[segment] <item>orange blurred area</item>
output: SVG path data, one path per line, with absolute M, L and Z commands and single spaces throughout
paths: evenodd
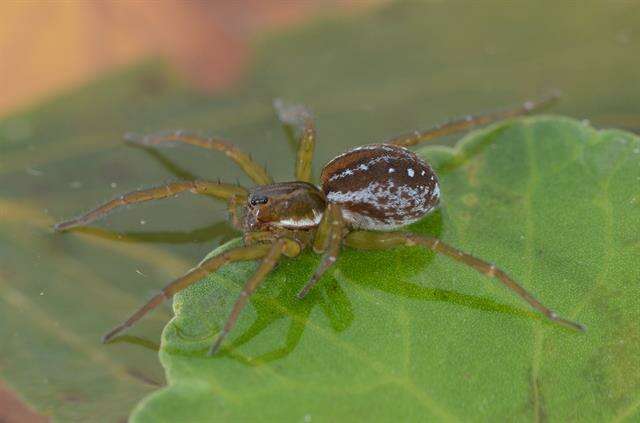
M 0 422 L 7 423 L 44 423 L 50 421 L 47 417 L 40 415 L 23 403 L 17 395 L 10 390 L 0 381 Z
M 211 92 L 227 87 L 240 77 L 250 58 L 250 39 L 261 31 L 279 29 L 320 14 L 348 13 L 356 9 L 381 3 L 383 1 L 332 0 L 298 1 L 276 0 L 215 0 L 207 1 L 151 0 L 129 1 L 87 0 L 54 1 L 40 0 L 29 1 L 9 0 L 0 3 L 0 116 L 6 115 L 13 110 L 26 107 L 59 92 L 85 83 L 108 71 L 152 57 L 160 56 L 167 60 L 193 84 Z

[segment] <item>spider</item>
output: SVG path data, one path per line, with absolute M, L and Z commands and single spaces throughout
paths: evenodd
M 323 275 L 336 261 L 342 246 L 365 250 L 390 249 L 399 246 L 422 246 L 469 266 L 489 277 L 495 278 L 550 320 L 576 330 L 585 331 L 584 325 L 563 318 L 537 300 L 533 295 L 496 266 L 453 247 L 436 238 L 402 231 L 404 227 L 423 218 L 440 204 L 440 189 L 438 177 L 427 163 L 407 148 L 422 142 L 500 120 L 530 113 L 547 105 L 556 99 L 558 95 L 551 95 L 516 107 L 493 113 L 469 116 L 442 124 L 425 131 L 416 131 L 392 138 L 382 143 L 365 145 L 351 149 L 333 159 L 322 168 L 320 186 L 312 184 L 312 160 L 316 134 L 314 120 L 305 106 L 285 104 L 277 99 L 273 104 L 282 123 L 298 132 L 298 148 L 294 181 L 276 183 L 263 167 L 253 161 L 251 157 L 228 142 L 215 138 L 207 138 L 180 131 L 142 136 L 131 134 L 124 135 L 127 141 L 144 146 L 159 146 L 181 143 L 223 152 L 241 168 L 257 185 L 252 188 L 205 180 L 171 182 L 157 187 L 126 193 L 74 219 L 56 224 L 53 229 L 61 231 L 89 224 L 121 206 L 153 200 L 171 198 L 184 191 L 216 197 L 227 201 L 231 224 L 244 233 L 244 244 L 203 261 L 195 268 L 167 285 L 121 324 L 109 331 L 102 340 L 108 342 L 163 302 L 228 263 L 238 261 L 261 260 L 256 272 L 247 280 L 226 321 L 209 351 L 210 356 L 217 352 L 251 296 L 274 268 L 282 256 L 295 257 L 308 247 L 322 256 L 318 267 L 296 296 L 301 299 L 316 285 Z

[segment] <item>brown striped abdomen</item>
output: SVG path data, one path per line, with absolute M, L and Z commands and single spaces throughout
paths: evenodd
M 382 144 L 373 144 L 353 149 L 333 159 L 323 168 L 321 176 L 322 188 L 329 203 L 341 204 L 346 222 L 355 228 L 375 230 L 391 230 L 415 222 L 433 210 L 439 203 L 440 191 L 437 177 L 429 165 L 414 153 L 402 147 Z

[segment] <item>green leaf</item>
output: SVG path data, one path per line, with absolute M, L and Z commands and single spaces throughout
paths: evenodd
M 640 356 L 640 240 L 637 229 L 640 218 L 640 138 L 618 130 L 597 131 L 580 122 L 564 118 L 534 117 L 501 124 L 466 136 L 455 149 L 432 147 L 419 152 L 438 169 L 444 200 L 439 211 L 408 229 L 414 233 L 435 235 L 447 242 L 498 264 L 559 314 L 587 324 L 587 333 L 573 332 L 543 319 L 502 286 L 464 266 L 415 246 L 377 253 L 345 249 L 335 267 L 306 300 L 296 300 L 295 294 L 308 278 L 319 259 L 311 253 L 283 261 L 253 297 L 220 357 L 205 356 L 239 289 L 257 265 L 253 263 L 232 264 L 178 295 L 174 302 L 175 317 L 164 330 L 160 358 L 167 371 L 169 386 L 151 395 L 134 411 L 133 422 L 266 421 L 513 421 L 617 421 L 635 413 L 639 403 L 640 372 L 636 359 Z

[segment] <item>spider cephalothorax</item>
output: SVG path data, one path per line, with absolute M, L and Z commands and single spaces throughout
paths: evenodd
M 309 229 L 317 227 L 321 220 L 326 206 L 326 200 L 322 192 L 316 187 L 310 183 L 296 181 L 258 186 L 252 189 L 248 196 L 244 211 L 244 230 L 249 232 L 276 228 L 293 229 Z
M 284 106 L 282 102 L 275 102 L 282 122 L 300 129 L 300 138 L 296 169 L 296 181 L 275 183 L 264 168 L 230 143 L 217 139 L 200 137 L 181 132 L 162 133 L 141 137 L 127 135 L 128 141 L 149 146 L 173 143 L 185 143 L 224 152 L 240 166 L 257 185 L 249 190 L 239 186 L 210 181 L 188 181 L 171 183 L 158 187 L 125 194 L 75 219 L 57 224 L 54 229 L 61 231 L 90 223 L 115 208 L 127 204 L 172 197 L 177 193 L 185 191 L 213 196 L 227 201 L 233 225 L 244 232 L 245 245 L 227 251 L 204 261 L 197 267 L 168 285 L 120 325 L 112 330 L 102 339 L 107 342 L 165 300 L 229 262 L 262 259 L 261 263 L 254 275 L 248 280 L 210 352 L 215 353 L 234 325 L 247 300 L 277 263 L 282 255 L 293 257 L 308 247 L 323 255 L 319 265 L 311 278 L 297 296 L 302 299 L 335 262 L 343 245 L 360 249 L 386 249 L 404 245 L 421 245 L 467 265 L 490 277 L 494 277 L 551 320 L 575 329 L 584 330 L 582 325 L 562 318 L 539 302 L 527 291 L 496 266 L 454 248 L 435 238 L 395 230 L 417 221 L 432 211 L 440 202 L 440 188 L 438 178 L 429 165 L 406 147 L 440 136 L 457 132 L 473 126 L 527 113 L 545 105 L 556 97 L 551 97 L 535 102 L 525 102 L 521 107 L 493 114 L 464 117 L 426 131 L 417 131 L 390 139 L 386 142 L 354 148 L 334 158 L 322 168 L 320 187 L 311 183 L 311 164 L 315 142 L 315 128 L 310 114 L 303 106 Z

